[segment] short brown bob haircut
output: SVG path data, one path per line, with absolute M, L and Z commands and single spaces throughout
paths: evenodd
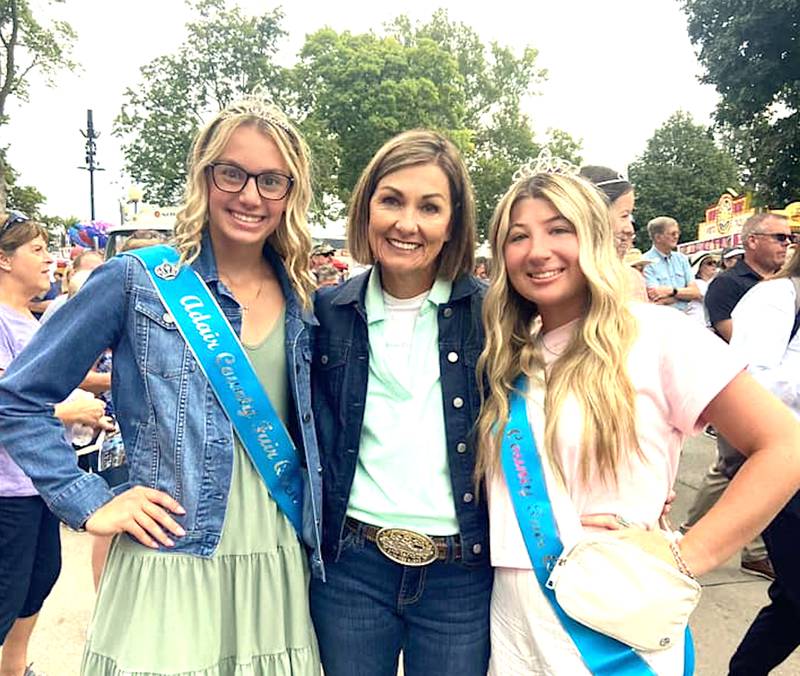
M 359 178 L 350 201 L 347 224 L 348 248 L 353 259 L 362 264 L 375 264 L 375 259 L 368 240 L 370 201 L 380 180 L 391 173 L 411 166 L 433 164 L 441 168 L 448 179 L 451 196 L 452 219 L 450 225 L 450 239 L 446 241 L 439 256 L 437 275 L 451 281 L 462 274 L 471 274 L 473 270 L 475 245 L 476 213 L 472 187 L 467 170 L 460 153 L 453 143 L 438 132 L 422 129 L 416 129 L 401 133 L 388 141 L 378 150 Z
M 17 249 L 31 241 L 37 237 L 41 237 L 47 244 L 49 235 L 43 225 L 32 219 L 28 219 L 14 223 L 0 233 L 0 251 L 7 256 L 12 256 Z M 0 226 L 5 223 L 8 215 L 0 212 Z

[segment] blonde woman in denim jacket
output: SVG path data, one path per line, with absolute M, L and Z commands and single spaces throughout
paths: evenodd
M 313 284 L 307 270 L 310 242 L 305 219 L 311 195 L 307 148 L 282 112 L 254 96 L 221 110 L 198 134 L 190 157 L 185 205 L 178 217 L 174 239 L 182 261 L 200 275 L 239 337 L 260 381 L 291 435 L 313 482 L 306 481 L 303 543 L 268 491 L 234 434 L 230 423 L 140 261 L 126 253 L 96 270 L 79 294 L 39 332 L 0 385 L 0 431 L 14 460 L 26 471 L 51 509 L 71 526 L 100 535 L 117 534 L 104 570 L 81 670 L 87 676 L 128 673 L 218 676 L 246 673 L 313 676 L 319 674 L 318 651 L 308 611 L 308 569 L 306 545 L 315 551 L 312 565 L 318 566 L 320 477 L 309 390 L 311 299 Z M 63 399 L 106 346 L 114 350 L 113 393 L 130 468 L 130 482 L 111 491 L 100 476 L 81 472 L 48 403 Z

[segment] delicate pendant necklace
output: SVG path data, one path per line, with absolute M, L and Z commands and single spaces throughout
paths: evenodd
M 234 290 L 234 295 L 241 308 L 243 314 L 247 313 L 250 309 L 252 304 L 257 301 L 260 296 L 262 289 L 264 285 L 264 278 L 262 278 L 255 296 L 245 303 L 240 301 L 237 295 L 233 285 L 230 279 L 222 278 L 233 292 Z
M 565 350 L 566 345 L 555 345 L 556 349 L 554 349 L 547 344 L 544 333 L 539 335 L 539 341 L 545 351 L 554 357 L 558 357 L 562 356 Z M 558 350 L 559 346 L 562 349 Z

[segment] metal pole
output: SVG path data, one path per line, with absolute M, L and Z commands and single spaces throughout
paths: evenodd
M 85 147 L 86 151 L 85 160 L 87 165 L 78 169 L 89 170 L 90 184 L 90 205 L 91 221 L 95 222 L 94 181 L 94 172 L 105 170 L 97 165 L 95 158 L 97 150 L 96 141 L 99 137 L 100 133 L 95 131 L 93 124 L 93 112 L 90 108 L 87 112 L 87 127 L 86 131 L 81 130 L 81 134 L 86 138 L 86 142 Z

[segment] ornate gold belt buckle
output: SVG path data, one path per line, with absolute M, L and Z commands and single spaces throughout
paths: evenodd
M 431 563 L 437 559 L 437 547 L 429 536 L 405 529 L 399 528 L 381 528 L 376 534 L 376 544 L 379 550 L 389 559 L 399 564 L 414 567 L 421 567 Z

